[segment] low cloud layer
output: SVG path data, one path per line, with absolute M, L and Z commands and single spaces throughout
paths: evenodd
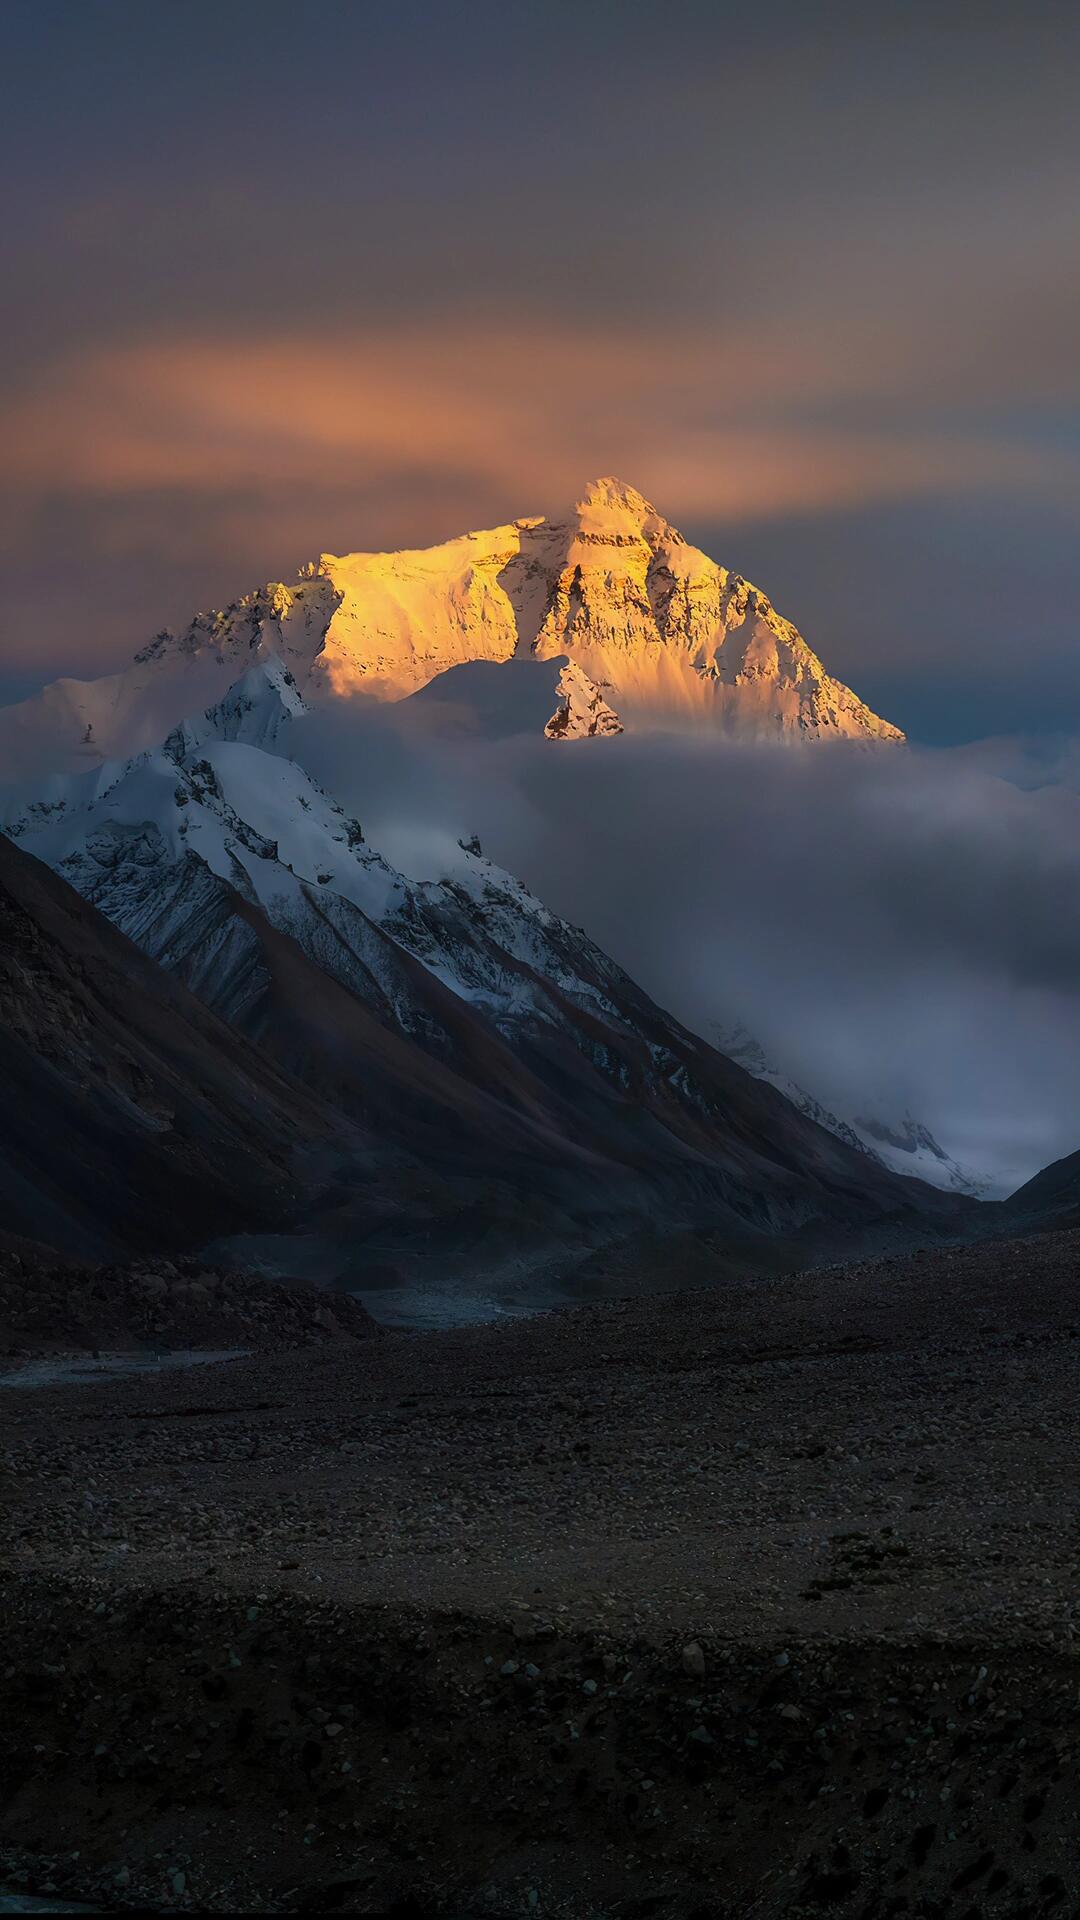
M 863 753 L 732 747 L 656 736 L 556 747 L 532 738 L 432 741 L 407 706 L 371 714 L 361 728 L 324 729 L 317 756 L 322 775 L 358 812 L 373 843 L 419 874 L 439 865 L 433 818 L 447 838 L 477 830 L 489 855 L 517 872 L 557 911 L 582 925 L 664 1003 L 703 1033 L 741 1019 L 785 1071 L 838 1110 L 896 1119 L 907 1109 L 931 1126 L 951 1152 L 1007 1189 L 1080 1142 L 1080 798 L 1063 786 L 1026 789 L 996 775 L 993 754 Z

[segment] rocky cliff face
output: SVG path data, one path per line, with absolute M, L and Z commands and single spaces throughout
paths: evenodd
M 566 520 L 516 522 L 516 549 L 499 576 L 515 613 L 519 648 L 545 658 L 565 651 L 612 699 L 627 723 L 676 718 L 744 737 L 809 736 L 899 740 L 899 731 L 873 714 L 850 690 L 831 678 L 792 624 L 777 614 L 763 593 L 689 544 L 638 492 L 613 478 L 592 483 Z
M 213 702 L 251 665 L 276 655 L 311 702 L 352 696 L 399 701 L 466 663 L 570 659 L 569 679 L 546 731 L 557 740 L 659 724 L 707 728 L 735 738 L 896 742 L 903 736 L 828 672 L 798 632 L 759 589 L 693 547 L 637 491 L 612 478 L 592 482 L 572 509 L 554 518 L 524 518 L 422 550 L 323 556 L 288 583 L 271 583 L 221 611 L 199 615 L 182 635 L 160 634 L 125 672 L 92 682 L 59 681 L 34 699 L 0 713 L 0 751 L 17 774 L 62 762 L 68 768 L 150 747 L 179 718 Z
M 575 662 L 568 661 L 560 673 L 556 688 L 558 704 L 544 731 L 549 739 L 562 739 L 613 736 L 622 733 L 624 729 L 622 721 L 605 700 L 600 690 Z
M 763 593 L 689 544 L 638 492 L 615 479 L 594 481 L 565 517 L 524 519 L 423 551 L 322 557 L 315 577 L 272 596 L 272 612 L 260 621 L 261 643 L 274 645 L 313 694 L 363 692 L 385 700 L 401 698 L 466 660 L 569 657 L 626 724 L 676 718 L 743 737 L 844 737 L 865 740 L 898 740 L 901 734 L 830 676 L 794 626 L 778 614 Z M 333 600 L 320 646 L 308 655 L 318 625 L 313 609 L 327 610 Z

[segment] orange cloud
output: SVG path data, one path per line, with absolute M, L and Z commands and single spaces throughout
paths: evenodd
M 813 344 L 761 336 L 720 338 L 714 334 L 461 326 L 284 335 L 246 342 L 227 339 L 157 341 L 99 350 L 52 369 L 9 410 L 0 456 L 0 482 L 26 499 L 47 492 L 106 495 L 153 489 L 245 495 L 248 514 L 289 518 L 288 494 L 380 486 L 383 502 L 354 534 L 358 545 L 432 538 L 459 528 L 470 502 L 503 501 L 505 513 L 544 511 L 569 498 L 593 471 L 619 471 L 653 496 L 673 518 L 760 517 L 940 490 L 1045 483 L 1052 455 L 975 433 L 862 431 L 804 417 L 808 400 L 854 404 L 872 395 L 883 371 L 866 353 L 832 365 Z M 422 475 L 423 525 L 387 523 Z

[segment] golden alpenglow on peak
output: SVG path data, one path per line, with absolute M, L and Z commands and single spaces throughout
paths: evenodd
M 636 489 L 612 476 L 590 481 L 575 504 L 572 516 L 583 533 L 603 538 L 605 534 L 614 540 L 627 538 L 654 542 L 675 532 L 653 505 Z
M 640 490 L 608 475 L 588 482 L 572 509 L 538 518 L 530 516 L 421 551 L 322 558 L 321 570 L 341 595 L 313 670 L 331 689 L 399 700 L 454 665 L 470 660 L 568 657 L 588 676 L 629 729 L 680 723 L 738 738 L 845 738 L 895 742 L 903 736 L 830 675 L 791 622 L 778 615 L 765 594 L 687 542 Z
M 250 592 L 223 611 L 198 615 L 181 635 L 160 634 L 126 671 L 95 682 L 59 681 L 34 699 L 0 712 L 0 751 L 10 751 L 15 767 L 32 764 L 39 734 L 86 759 L 135 752 L 157 739 L 162 729 L 207 704 L 259 659 L 279 657 L 309 705 L 345 697 L 399 702 L 470 662 L 566 661 L 577 669 L 578 700 L 585 686 L 623 732 L 680 727 L 737 740 L 899 742 L 904 736 L 831 675 L 794 625 L 776 612 L 766 594 L 689 543 L 639 490 L 609 475 L 588 482 L 575 504 L 556 514 L 523 516 L 497 528 L 468 532 L 427 549 L 326 554 L 291 579 Z M 587 737 L 596 729 L 569 728 L 551 737 Z
M 623 514 L 643 526 L 649 521 L 664 524 L 654 505 L 634 487 L 613 476 L 607 476 L 588 481 L 575 508 L 580 514 L 595 509 L 609 509 L 613 512 Z

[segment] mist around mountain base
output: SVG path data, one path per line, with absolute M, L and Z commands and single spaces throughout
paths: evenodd
M 1078 757 L 1072 745 L 1002 740 L 941 752 L 917 748 L 838 680 L 764 592 L 693 546 L 634 488 L 612 478 L 589 482 L 575 506 L 551 518 L 529 516 L 425 550 L 328 555 L 146 644 L 125 671 L 91 682 L 57 681 L 0 716 L 0 759 L 15 787 L 0 817 L 79 886 L 152 954 L 174 968 L 183 945 L 197 993 L 211 987 L 192 957 L 205 940 L 198 858 L 210 859 L 221 922 L 244 944 L 220 887 L 238 883 L 288 934 L 305 925 L 308 957 L 383 1005 L 364 960 L 357 974 L 324 924 L 342 838 L 371 850 L 342 868 L 353 904 L 383 927 L 359 934 L 396 978 L 400 944 L 467 1003 L 492 983 L 477 946 L 494 900 L 470 847 L 505 869 L 500 898 L 514 923 L 518 880 L 534 895 L 518 930 L 527 949 L 548 908 L 594 941 L 682 1023 L 711 1042 L 740 1028 L 774 1085 L 845 1140 L 897 1168 L 959 1191 L 999 1197 L 1075 1147 L 1080 933 Z M 138 852 L 140 824 L 151 819 L 197 862 L 178 868 L 168 906 L 143 884 L 165 841 Z M 442 949 L 447 927 L 414 938 L 427 913 L 411 883 L 441 887 L 467 968 Z M 448 901 L 462 883 L 479 919 L 468 927 Z M 127 851 L 121 864 L 100 857 L 122 820 Z M 498 988 L 513 1016 L 513 966 Z
M 458 730 L 432 724 L 432 699 L 377 706 L 356 699 L 304 719 L 304 759 L 394 863 L 412 876 L 436 872 L 466 831 L 564 918 L 580 924 L 661 1002 L 697 1032 L 742 1023 L 783 1071 L 833 1110 L 895 1126 L 907 1112 L 932 1131 L 951 1157 L 985 1180 L 987 1197 L 1002 1196 L 1074 1146 L 1080 1059 L 1080 798 L 1064 784 L 1021 784 L 1015 776 L 1033 765 L 1016 746 L 877 754 L 838 744 L 796 754 L 781 746 L 657 732 L 558 748 L 532 733 L 487 731 L 460 710 Z

